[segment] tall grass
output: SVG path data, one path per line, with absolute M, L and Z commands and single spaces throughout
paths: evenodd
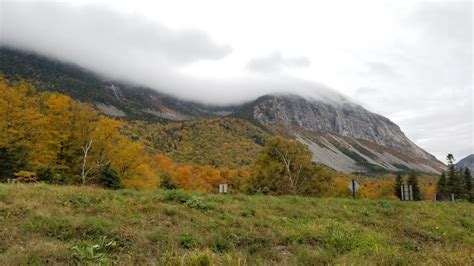
M 368 264 L 470 264 L 474 261 L 474 205 L 468 203 L 428 202 L 408 202 L 300 197 L 296 196 L 224 195 L 159 190 L 143 192 L 129 190 L 109 191 L 91 187 L 78 187 L 39 185 L 14 185 L 0 184 L 0 264 L 12 265 L 21 264 L 98 264 L 207 265 L 271 265 Z

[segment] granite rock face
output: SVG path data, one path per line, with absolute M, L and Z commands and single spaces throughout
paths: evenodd
M 362 107 L 347 100 L 333 102 L 325 100 L 306 99 L 295 95 L 268 95 L 259 98 L 252 103 L 251 111 L 254 119 L 268 127 L 282 127 L 290 128 L 298 139 L 311 147 L 313 144 L 313 152 L 316 152 L 315 158 L 328 156 L 322 152 L 327 152 L 345 150 L 341 153 L 347 157 L 346 163 L 341 156 L 335 156 L 333 164 L 330 159 L 323 162 L 338 170 L 346 172 L 363 171 L 362 164 L 369 164 L 389 170 L 406 170 L 405 167 L 427 172 L 438 173 L 443 166 L 436 158 L 419 147 L 405 136 L 400 127 L 385 117 L 371 112 Z M 348 139 L 358 142 L 351 145 L 351 141 L 342 141 Z M 345 167 L 338 167 L 338 165 L 345 165 Z M 333 146 L 330 150 L 327 146 Z M 350 158 L 354 162 L 348 162 Z

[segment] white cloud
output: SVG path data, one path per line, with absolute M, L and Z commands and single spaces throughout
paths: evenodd
M 280 52 L 275 52 L 270 55 L 251 59 L 247 65 L 247 69 L 253 72 L 264 73 L 280 73 L 287 69 L 294 68 L 304 68 L 310 66 L 310 60 L 306 57 L 302 56 L 296 57 L 283 57 Z

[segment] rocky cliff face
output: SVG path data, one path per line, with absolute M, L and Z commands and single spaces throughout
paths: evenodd
M 436 173 L 443 167 L 441 162 L 408 139 L 398 126 L 387 118 L 371 112 L 358 105 L 346 100 L 334 102 L 317 100 L 310 100 L 294 95 L 267 95 L 256 100 L 246 109 L 256 121 L 271 128 L 285 127 L 291 129 L 293 135 L 312 149 L 315 154 L 315 159 L 344 172 L 353 172 L 368 170 L 366 168 L 394 170 L 406 170 L 407 168 Z

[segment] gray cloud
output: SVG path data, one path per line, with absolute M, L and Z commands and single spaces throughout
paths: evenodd
M 137 16 L 123 15 L 100 6 L 75 6 L 65 3 L 24 3 L 2 2 L 0 26 L 1 32 L 0 44 L 33 51 L 90 69 L 108 78 L 145 86 L 188 100 L 216 104 L 230 104 L 248 101 L 267 93 L 292 92 L 319 99 L 338 101 L 344 97 L 340 94 L 322 85 L 279 75 L 270 77 L 247 76 L 230 80 L 220 80 L 199 78 L 184 74 L 180 71 L 180 67 L 202 60 L 220 60 L 233 51 L 228 45 L 217 45 L 206 33 L 195 30 L 172 30 L 164 26 Z M 307 58 L 283 58 L 276 53 L 266 64 L 270 68 L 273 63 L 275 68 L 304 66 L 310 64 Z
M 123 15 L 100 6 L 76 6 L 66 3 L 27 3 L 3 2 L 0 12 L 0 45 L 5 45 L 32 51 L 65 61 L 74 63 L 91 70 L 107 78 L 125 81 L 154 88 L 162 87 L 163 91 L 172 94 L 180 95 L 182 91 L 166 84 L 182 78 L 176 71 L 177 67 L 203 60 L 216 60 L 224 57 L 232 52 L 229 46 L 216 44 L 206 33 L 195 30 L 172 30 L 162 25 L 147 20 L 139 16 Z
M 231 53 L 232 49 L 226 45 L 219 45 L 212 41 L 208 35 L 203 32 L 195 30 L 183 30 L 175 31 L 137 16 L 124 15 L 96 6 L 74 7 L 67 3 L 17 3 L 9 1 L 2 3 L 1 14 L 2 43 L 17 47 L 30 49 L 67 59 L 79 60 L 85 53 L 89 54 L 87 61 L 94 57 L 98 61 L 107 56 L 124 57 L 126 61 L 136 58 L 154 60 L 169 64 L 185 64 L 200 60 L 213 60 L 222 58 Z
M 265 73 L 279 73 L 288 68 L 299 68 L 308 67 L 310 64 L 310 60 L 306 57 L 300 56 L 302 57 L 283 57 L 280 52 L 275 52 L 267 56 L 255 58 L 249 61 L 247 65 L 247 69 L 254 72 Z

